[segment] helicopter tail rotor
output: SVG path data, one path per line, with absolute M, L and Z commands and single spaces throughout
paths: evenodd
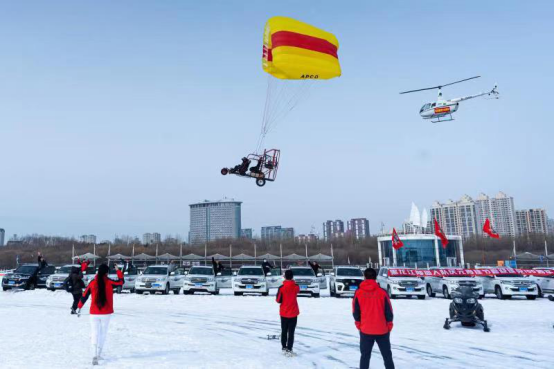
M 490 91 L 489 96 L 494 99 L 498 99 L 499 97 L 498 86 L 499 85 L 495 84 L 494 88 Z

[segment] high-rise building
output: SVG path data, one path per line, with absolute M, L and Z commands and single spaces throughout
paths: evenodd
M 464 237 L 470 237 L 477 233 L 477 226 L 475 204 L 470 196 L 465 195 L 457 202 L 450 200 L 444 204 L 437 202 L 434 203 L 431 208 L 431 218 L 436 219 L 444 233 L 447 235 L 458 235 Z
M 284 228 L 281 226 L 266 226 L 261 228 L 261 239 L 268 242 L 273 241 L 285 240 L 294 238 L 294 228 Z
M 339 220 L 331 221 L 333 220 L 329 220 L 323 223 L 323 235 L 324 239 L 328 241 L 333 239 L 336 238 L 343 237 L 345 232 L 344 223 L 343 221 Z
M 507 196 L 504 192 L 500 192 L 493 198 L 481 193 L 475 201 L 475 208 L 477 220 L 477 232 L 482 234 L 482 228 L 487 218 L 489 219 L 494 231 L 502 236 L 510 236 L 512 237 L 516 235 L 516 231 L 515 210 L 513 197 Z
M 516 226 L 518 235 L 523 235 L 535 233 L 540 234 L 545 234 L 549 233 L 548 226 L 548 218 L 545 209 L 526 209 L 524 210 L 516 210 Z
M 97 239 L 95 235 L 83 235 L 80 237 L 80 241 L 83 243 L 94 244 L 96 244 L 96 239 Z
M 192 244 L 199 244 L 222 238 L 239 238 L 241 234 L 241 206 L 242 202 L 231 199 L 225 199 L 213 202 L 206 200 L 203 202 L 190 204 L 190 223 L 189 242 Z
M 311 233 L 307 235 L 303 234 L 301 234 L 296 237 L 296 242 L 300 244 L 310 243 L 317 242 L 318 240 L 318 236 L 315 234 Z
M 355 218 L 347 221 L 347 227 L 349 234 L 357 240 L 369 237 L 370 235 L 369 221 L 365 218 Z
M 5 234 L 5 230 L 2 228 L 0 228 L 0 247 L 4 246 Z
M 247 228 L 245 229 L 241 229 L 241 238 L 248 239 L 253 239 L 253 232 L 252 228 Z
M 554 235 L 554 219 L 550 219 L 550 217 L 547 221 L 548 227 L 548 234 L 553 235 Z
M 146 245 L 153 244 L 157 244 L 161 242 L 161 234 L 155 232 L 153 233 L 147 233 L 143 234 L 142 241 L 142 243 Z

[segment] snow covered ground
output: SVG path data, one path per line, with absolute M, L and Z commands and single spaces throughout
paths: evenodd
M 296 337 L 295 350 L 299 355 L 293 359 L 281 356 L 279 341 L 266 339 L 268 334 L 279 334 L 278 306 L 272 297 L 234 297 L 229 289 L 218 296 L 198 295 L 138 295 L 124 294 L 115 296 L 115 314 L 112 319 L 101 367 L 116 368 L 356 368 L 359 360 L 358 337 L 351 314 L 351 299 L 319 298 L 301 298 L 299 302 L 301 311 Z M 456 322 L 449 332 L 442 328 L 450 301 L 438 298 L 422 300 L 393 300 L 395 327 L 392 333 L 393 354 L 397 368 L 552 368 L 554 304 L 546 299 L 500 301 L 490 297 L 482 301 L 492 332 L 484 333 L 481 329 L 463 328 Z M 36 290 L 19 292 L 0 292 L 0 368 L 90 368 L 89 322 L 87 314 L 79 317 L 68 314 L 72 296 L 63 291 Z M 372 359 L 372 368 L 383 368 L 382 360 L 376 347 Z

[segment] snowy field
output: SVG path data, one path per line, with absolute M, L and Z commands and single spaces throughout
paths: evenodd
M 273 297 L 233 297 L 230 290 L 222 290 L 222 295 L 138 295 L 124 294 L 115 296 L 115 313 L 112 317 L 103 360 L 100 367 L 115 368 L 356 368 L 359 360 L 358 337 L 351 314 L 351 298 L 299 298 L 300 314 L 294 349 L 299 355 L 294 358 L 282 357 L 279 340 L 267 340 L 267 334 L 280 334 L 278 306 Z M 422 300 L 392 300 L 396 323 L 391 338 L 396 368 L 553 368 L 554 303 L 544 299 L 530 301 L 517 299 L 505 301 L 488 298 L 482 301 L 492 331 L 488 334 L 477 328 L 463 328 L 456 322 L 449 332 L 442 328 L 450 301 L 438 298 Z M 63 291 L 36 290 L 19 292 L 0 292 L 0 368 L 91 368 L 89 336 L 88 303 L 83 316 L 79 317 L 68 314 L 72 296 Z M 371 367 L 382 368 L 382 360 L 375 347 Z

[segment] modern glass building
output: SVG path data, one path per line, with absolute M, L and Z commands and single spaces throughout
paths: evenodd
M 395 251 L 392 246 L 392 236 L 382 236 L 378 237 L 378 245 L 379 261 L 381 265 L 394 266 L 419 267 L 420 268 L 435 266 L 460 266 L 465 264 L 464 259 L 462 238 L 459 236 L 447 236 L 449 241 L 445 249 L 443 248 L 439 238 L 433 235 L 423 234 L 410 234 L 398 236 L 405 246 Z
M 213 202 L 206 200 L 200 203 L 190 204 L 190 225 L 189 242 L 192 244 L 200 244 L 222 238 L 239 238 L 241 234 L 241 202 L 230 199 L 221 200 Z

